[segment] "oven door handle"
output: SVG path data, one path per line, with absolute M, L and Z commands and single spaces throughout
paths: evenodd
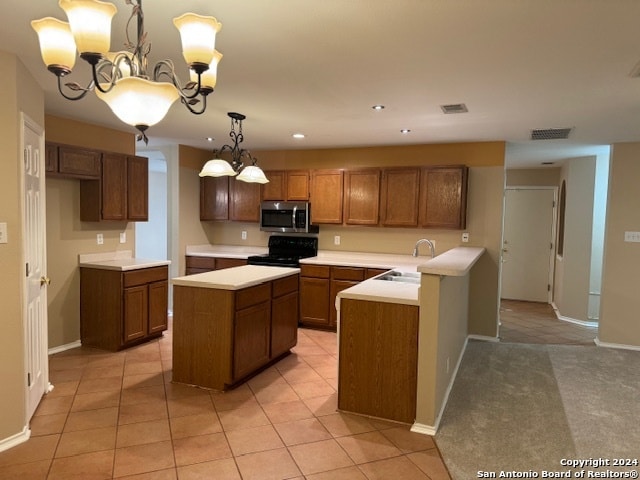
M 292 215 L 292 225 L 293 231 L 296 231 L 297 233 L 296 217 L 297 209 L 297 205 L 295 205 L 293 206 Z

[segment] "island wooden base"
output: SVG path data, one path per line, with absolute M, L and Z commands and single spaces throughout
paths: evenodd
M 173 381 L 218 390 L 228 390 L 249 378 L 257 372 L 278 360 L 297 344 L 298 302 L 298 274 L 293 275 L 239 290 L 227 290 L 200 287 L 174 286 L 173 355 Z

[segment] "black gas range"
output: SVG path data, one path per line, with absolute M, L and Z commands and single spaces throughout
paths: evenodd
M 276 235 L 271 235 L 268 242 L 269 253 L 264 255 L 249 256 L 247 260 L 249 265 L 260 265 L 290 267 L 299 267 L 299 260 L 303 258 L 313 257 L 317 255 L 318 247 L 318 239 L 314 237 L 307 237 Z

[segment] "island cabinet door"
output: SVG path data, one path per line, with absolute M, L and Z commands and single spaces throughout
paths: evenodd
M 168 308 L 168 281 L 151 282 L 148 286 L 148 303 L 149 307 L 148 318 L 148 333 L 151 334 L 163 332 L 168 326 L 167 316 Z
M 234 325 L 233 379 L 234 383 L 242 379 L 270 361 L 270 324 L 271 308 L 270 301 L 266 301 L 245 309 L 236 311 Z
M 298 290 L 298 275 L 293 275 L 282 279 L 279 279 L 273 282 L 273 294 L 271 316 L 271 359 L 275 358 L 286 352 L 297 344 L 298 310 L 299 301 Z

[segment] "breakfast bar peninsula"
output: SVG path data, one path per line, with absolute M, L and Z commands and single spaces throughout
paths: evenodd
M 247 265 L 171 279 L 173 291 L 173 381 L 218 390 L 227 390 L 239 384 L 266 366 L 286 355 L 297 342 L 299 269 L 253 265 Z

